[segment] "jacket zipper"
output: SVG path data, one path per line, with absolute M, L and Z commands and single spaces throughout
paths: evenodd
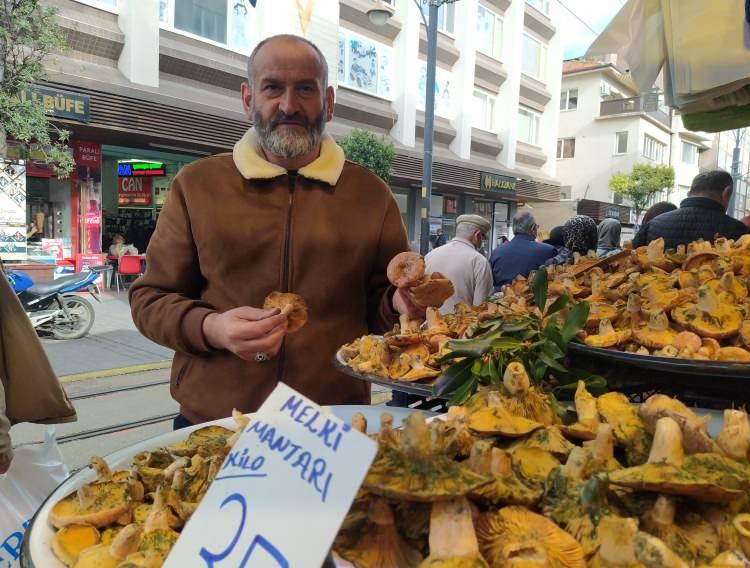
M 294 192 L 297 175 L 296 173 L 292 174 L 288 174 L 289 179 L 288 184 L 289 196 L 284 245 L 282 273 L 282 283 L 281 281 L 282 292 L 291 292 L 291 253 L 290 255 L 292 232 L 292 217 L 294 201 Z M 278 357 L 279 361 L 277 372 L 277 383 L 282 381 L 285 365 L 285 339 L 281 347 Z

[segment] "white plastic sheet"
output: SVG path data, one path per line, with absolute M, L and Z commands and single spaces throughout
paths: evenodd
M 14 459 L 7 473 L 0 476 L 0 568 L 17 567 L 24 533 L 31 519 L 43 502 L 69 474 L 56 440 L 54 427 L 47 427 L 44 443 L 20 447 L 14 450 Z

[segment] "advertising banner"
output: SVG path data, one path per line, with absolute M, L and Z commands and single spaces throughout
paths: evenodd
M 118 205 L 152 205 L 152 191 L 153 183 L 151 178 L 147 177 L 118 177 Z
M 0 163 L 0 259 L 7 261 L 21 261 L 26 260 L 26 169 L 24 163 L 4 161 Z

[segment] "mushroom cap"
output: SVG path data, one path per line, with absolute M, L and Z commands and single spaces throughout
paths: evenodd
M 82 488 L 89 494 L 90 498 L 87 503 L 82 503 L 78 493 L 74 492 L 56 503 L 49 512 L 49 521 L 55 528 L 62 528 L 69 525 L 86 524 L 99 528 L 114 522 L 132 509 L 129 489 L 127 484 L 118 482 L 99 482 L 88 484 Z
M 397 288 L 412 288 L 421 282 L 425 274 L 425 263 L 424 259 L 420 254 L 413 252 L 402 252 L 393 257 L 387 268 L 387 276 L 389 281 Z
M 508 566 L 524 566 L 524 560 L 531 561 L 527 565 L 554 568 L 586 568 L 585 554 L 579 543 L 574 538 L 548 519 L 522 507 L 512 506 L 495 511 L 483 514 L 478 522 L 477 531 L 481 552 L 491 566 L 503 567 Z
M 206 451 L 217 450 L 225 448 L 227 441 L 235 434 L 232 430 L 219 426 L 214 425 L 200 428 L 190 433 L 186 440 L 168 446 L 168 450 L 179 456 L 192 456 L 200 449 Z
M 95 527 L 85 524 L 69 525 L 59 530 L 54 536 L 52 542 L 52 550 L 56 557 L 67 566 L 73 566 L 76 562 L 81 551 L 87 548 L 98 544 L 101 540 L 99 532 Z
M 438 273 L 433 273 L 426 281 L 412 288 L 411 291 L 415 301 L 420 307 L 439 307 L 456 292 L 451 281 Z
M 549 426 L 533 432 L 527 437 L 511 444 L 510 448 L 522 447 L 539 448 L 547 451 L 559 458 L 566 458 L 575 446 L 565 438 L 562 433 L 560 427 L 556 426 Z
M 307 323 L 308 317 L 308 308 L 303 298 L 297 294 L 274 291 L 269 294 L 265 299 L 262 307 L 267 310 L 280 309 L 282 313 L 286 315 L 288 320 L 287 333 L 293 333 L 299 330 Z
M 512 438 L 525 436 L 538 429 L 543 427 L 543 424 L 513 414 L 502 407 L 487 407 L 472 413 L 469 417 L 469 428 L 478 433 L 484 435 L 499 435 Z
M 651 438 L 646 429 L 634 406 L 630 404 L 626 396 L 617 392 L 609 392 L 597 398 L 597 408 L 601 418 L 612 426 L 613 432 L 618 443 L 625 446 L 628 465 L 642 464 L 647 460 L 651 443 Z

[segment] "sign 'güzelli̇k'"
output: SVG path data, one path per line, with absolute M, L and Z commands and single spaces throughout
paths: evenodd
M 487 191 L 502 192 L 507 193 L 516 191 L 516 180 L 515 178 L 488 172 L 482 172 L 481 174 L 480 189 Z
M 377 443 L 284 384 L 280 383 L 245 428 L 164 564 L 164 568 L 211 567 L 295 568 L 321 566 L 377 451 Z
M 64 91 L 48 87 L 38 86 L 33 86 L 28 89 L 21 92 L 20 97 L 22 101 L 30 101 L 43 107 L 47 113 L 58 118 L 64 118 L 84 122 L 88 122 L 90 117 L 90 97 L 86 95 Z

